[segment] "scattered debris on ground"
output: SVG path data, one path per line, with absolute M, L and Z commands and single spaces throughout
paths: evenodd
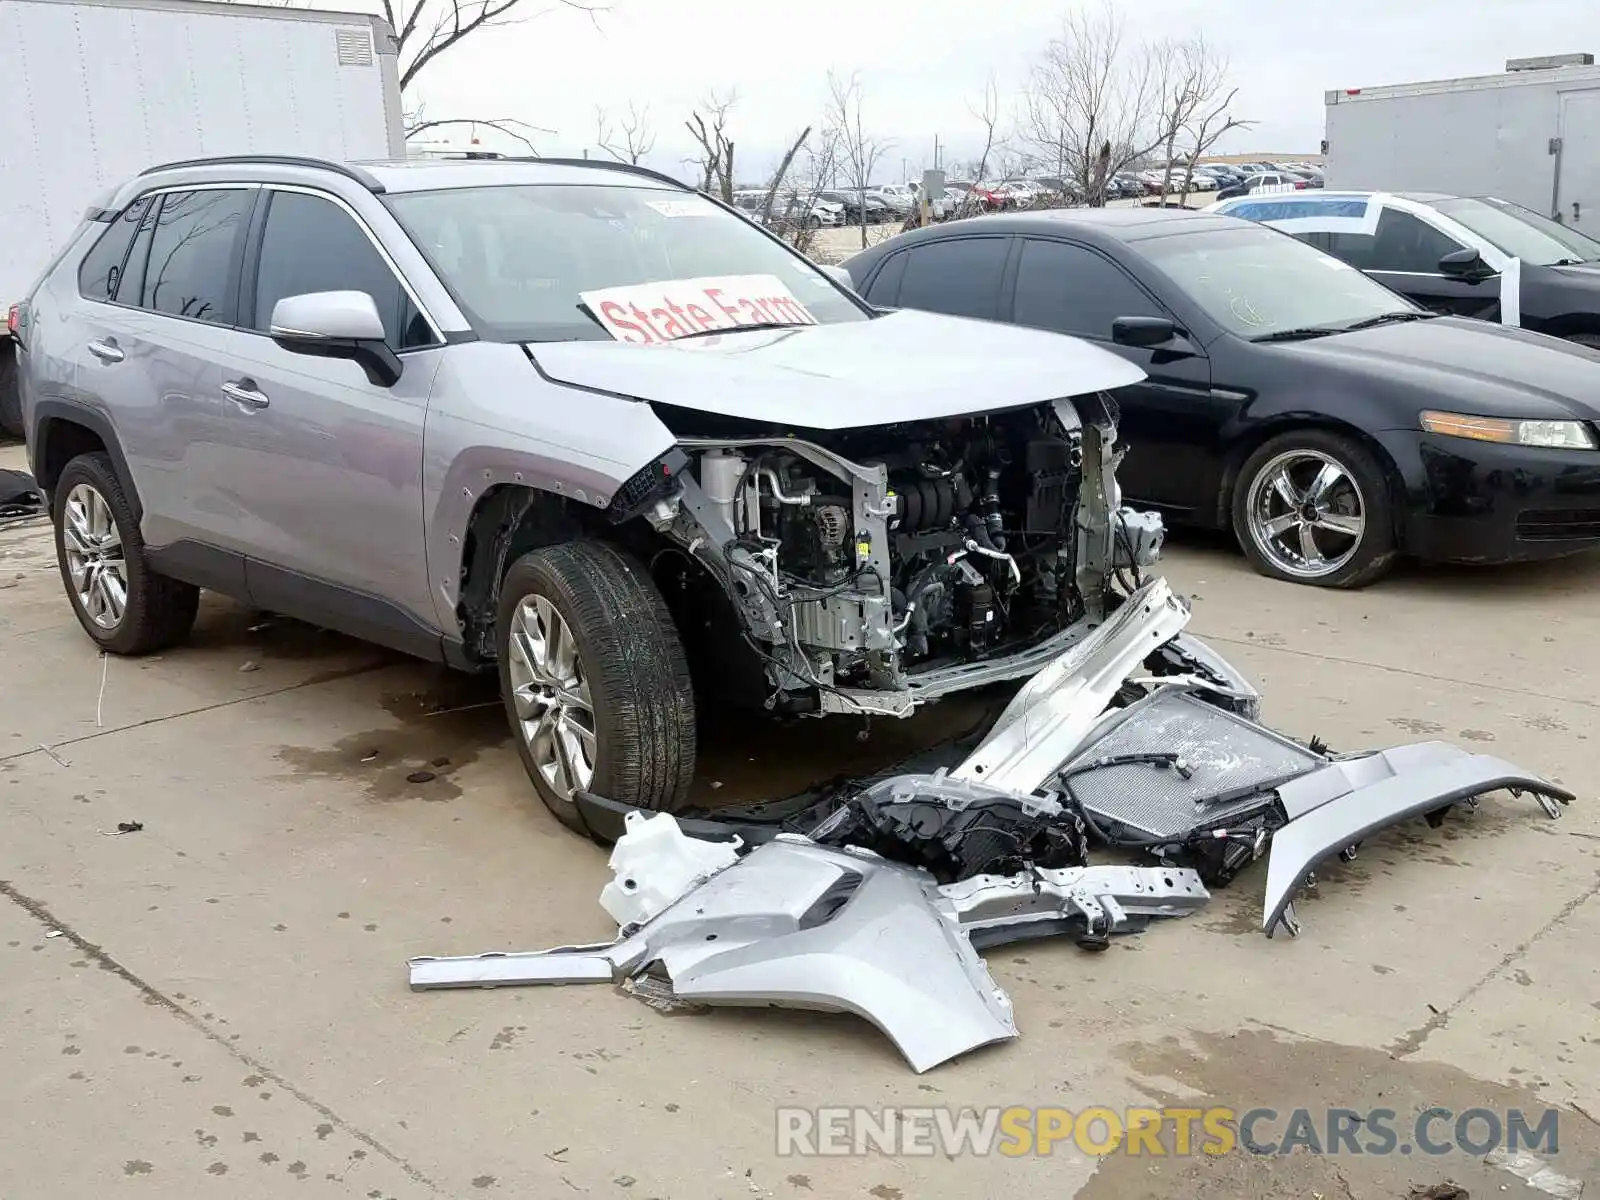
M 1415 816 L 1435 822 L 1451 807 L 1499 789 L 1533 796 L 1547 816 L 1559 818 L 1572 793 L 1505 761 L 1437 741 L 1338 755 L 1314 737 L 1304 744 L 1259 723 L 1260 693 L 1217 653 L 1183 632 L 1190 610 L 1161 580 L 1153 580 L 1024 685 L 976 744 L 947 745 L 942 760 L 850 782 L 801 801 L 654 816 L 581 791 L 577 807 L 591 835 L 615 843 L 601 905 L 619 924 L 616 941 L 529 952 L 411 959 L 412 989 L 613 982 L 663 1011 L 685 1005 L 785 1006 L 857 1013 L 884 1031 L 918 1073 L 986 1044 L 1016 1037 L 1010 999 L 988 974 L 977 951 L 1025 939 L 1064 936 L 1090 952 L 1145 929 L 1152 918 L 1188 916 L 1257 859 L 1268 858 L 1261 929 L 1299 933 L 1293 899 L 1324 861 L 1354 858 L 1364 838 Z M 1096 846 L 1154 861 L 1146 866 L 1090 863 Z

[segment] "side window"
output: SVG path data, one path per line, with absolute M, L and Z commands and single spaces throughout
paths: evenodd
M 1416 216 L 1385 207 L 1377 224 L 1371 261 L 1366 269 L 1439 275 L 1439 261 L 1444 255 L 1463 248 L 1459 243 Z
M 1109 340 L 1114 319 L 1124 316 L 1162 316 L 1166 315 L 1120 267 L 1092 250 L 1074 244 L 1030 239 L 1024 242 L 1017 274 L 1013 317 L 1017 324 L 1045 330 Z
M 1326 234 L 1328 242 L 1326 249 L 1329 253 L 1357 269 L 1365 270 L 1373 267 L 1374 238 L 1372 234 L 1345 232 Z
M 897 303 L 902 307 L 991 320 L 998 318 L 1000 284 L 1009 247 L 1009 239 L 1000 237 L 969 237 L 914 246 L 903 253 L 906 260 Z
M 128 254 L 141 220 L 150 208 L 150 198 L 142 197 L 135 201 L 115 219 L 94 244 L 80 264 L 78 279 L 80 293 L 87 299 L 105 302 L 115 299 Z
M 254 329 L 268 331 L 275 304 L 285 297 L 327 291 L 360 291 L 372 297 L 382 320 L 388 345 L 398 350 L 430 344 L 431 333 L 394 274 L 362 228 L 343 208 L 328 199 L 296 192 L 281 191 L 272 193 L 261 244 L 254 294 Z
M 890 256 L 873 279 L 867 293 L 863 298 L 870 304 L 885 307 L 892 307 L 896 306 L 908 255 L 902 252 Z
M 142 292 L 142 308 L 217 324 L 232 325 L 236 319 L 236 250 L 245 229 L 254 197 L 252 190 L 204 190 L 165 193 L 155 223 Z M 124 303 L 132 299 L 123 294 Z

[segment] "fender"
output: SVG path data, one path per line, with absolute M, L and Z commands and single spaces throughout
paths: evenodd
M 66 461 L 52 462 L 52 447 L 65 424 L 78 425 L 93 432 L 101 441 L 112 461 L 136 518 L 142 519 L 142 504 L 136 481 L 125 458 L 117 433 L 109 418 L 98 410 L 60 398 L 38 400 L 33 407 L 33 424 L 28 441 L 34 472 L 48 504 L 52 503 L 56 480 Z

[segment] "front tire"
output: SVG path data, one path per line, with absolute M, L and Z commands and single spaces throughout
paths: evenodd
M 133 657 L 163 649 L 188 636 L 197 615 L 199 588 L 160 575 L 148 563 L 139 525 L 110 457 L 98 452 L 78 456 L 67 463 L 56 484 L 53 506 L 56 548 L 60 572 L 75 614 L 86 633 L 106 652 Z
M 1352 439 L 1323 429 L 1308 428 L 1281 434 L 1262 445 L 1246 461 L 1235 484 L 1232 500 L 1232 527 L 1247 557 L 1258 572 L 1276 579 L 1322 587 L 1353 589 L 1375 582 L 1390 570 L 1397 556 L 1392 505 L 1385 474 L 1370 450 Z
M 501 691 L 521 759 L 542 802 L 563 824 L 580 833 L 588 832 L 574 797 L 581 790 L 642 809 L 672 812 L 685 808 L 694 770 L 696 735 L 693 689 L 681 642 L 659 591 L 639 565 L 605 543 L 585 540 L 545 547 L 522 556 L 508 571 L 498 604 L 497 639 Z

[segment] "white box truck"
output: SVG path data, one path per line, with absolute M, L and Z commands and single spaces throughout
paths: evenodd
M 1326 188 L 1389 191 L 1428 191 L 1462 195 L 1494 195 L 1600 235 L 1600 70 L 1589 53 L 1510 61 L 1504 74 L 1391 86 L 1334 90 L 1326 93 Z
M 282 154 L 350 160 L 404 157 L 404 140 L 394 34 L 384 20 L 364 14 L 181 0 L 0 0 L 0 316 L 21 300 L 102 192 L 157 163 L 231 154 Z M 0 430 L 20 433 L 13 341 L 0 327 Z

